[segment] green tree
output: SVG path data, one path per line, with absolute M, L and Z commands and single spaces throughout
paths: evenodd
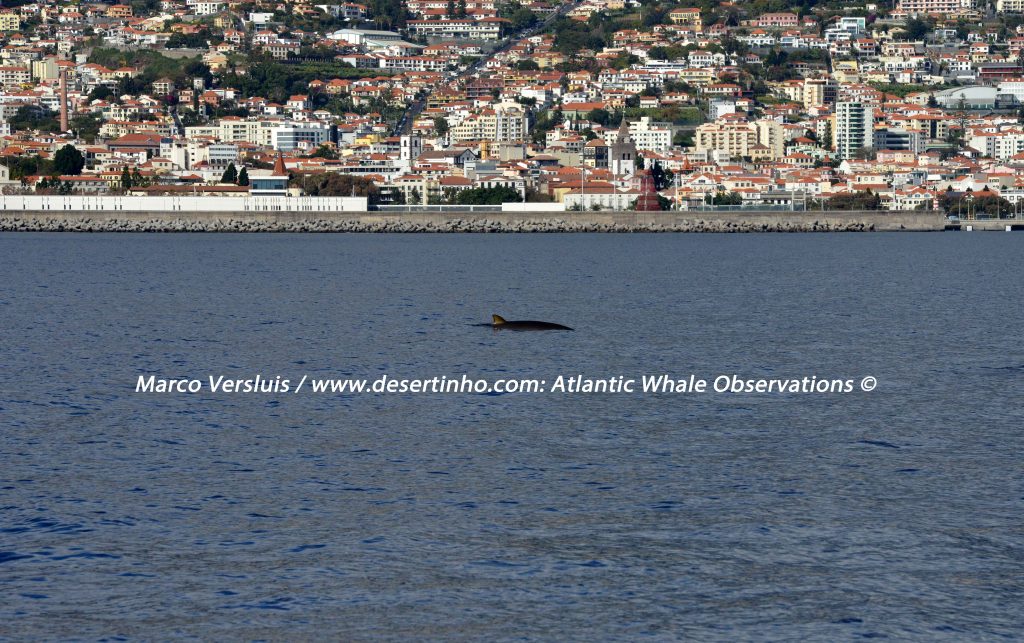
M 98 85 L 93 89 L 91 90 L 87 97 L 89 101 L 102 100 L 108 100 L 115 97 L 110 88 L 104 85 Z
M 711 202 L 714 205 L 727 205 L 731 206 L 738 205 L 742 205 L 742 196 L 734 192 L 720 191 L 712 197 Z
M 692 147 L 694 144 L 693 133 L 688 131 L 678 130 L 673 138 L 673 144 L 682 147 Z
M 202 78 L 204 82 L 204 86 L 208 87 L 211 83 L 213 78 L 211 70 L 209 66 L 198 59 L 194 59 L 184 66 L 184 73 L 187 78 Z
M 13 116 L 9 120 L 10 125 L 14 131 L 35 130 L 51 132 L 55 132 L 59 130 L 59 123 L 55 113 L 48 109 L 31 105 L 25 105 L 18 108 Z
M 655 160 L 650 168 L 655 190 L 660 191 L 672 186 L 674 179 L 674 173 L 670 170 L 665 170 L 661 165 L 659 161 Z
M 366 196 L 370 204 L 377 204 L 380 198 L 379 191 L 371 180 L 361 177 L 355 177 L 332 172 L 306 175 L 292 178 L 290 182 L 291 186 L 301 188 L 310 196 Z
M 524 30 L 537 24 L 538 20 L 537 16 L 533 12 L 526 8 L 519 8 L 510 17 L 512 30 L 517 32 Z
M 563 114 L 559 109 L 552 111 L 546 111 L 539 115 L 535 123 L 531 134 L 532 140 L 538 143 L 546 141 L 546 133 L 559 125 L 563 119 Z
M 137 167 L 132 170 L 131 180 L 133 187 L 137 187 L 148 186 L 149 182 L 146 178 L 142 176 L 138 168 Z
M 233 184 L 237 182 L 238 178 L 238 174 L 236 169 L 233 163 L 229 163 L 222 176 L 220 182 L 223 183 Z
M 908 40 L 919 40 L 925 37 L 933 28 L 933 24 L 929 21 L 914 17 L 907 20 L 904 27 L 904 31 Z
M 443 137 L 447 135 L 449 131 L 449 126 L 447 120 L 443 117 L 436 117 L 434 120 L 434 128 L 438 135 L 438 136 Z
M 651 3 L 646 5 L 641 4 L 642 24 L 645 27 L 651 27 L 666 22 L 665 19 L 671 7 L 666 5 Z
M 92 114 L 82 114 L 74 116 L 71 120 L 70 124 L 72 131 L 79 137 L 90 143 L 94 142 L 98 136 L 102 123 L 100 117 Z
M 121 176 L 121 186 L 124 191 L 127 191 L 133 187 L 132 178 L 129 170 L 126 165 L 123 169 Z
M 458 192 L 454 199 L 454 203 L 462 205 L 496 205 L 507 202 L 517 202 L 522 201 L 522 197 L 517 190 L 506 186 L 501 186 L 490 188 L 475 188 L 462 190 Z
M 831 210 L 878 210 L 881 206 L 881 200 L 879 196 L 869 190 L 862 192 L 844 193 L 833 196 L 826 201 L 825 208 Z
M 938 200 L 938 207 L 948 215 L 956 214 L 962 217 L 982 215 L 987 215 L 994 218 L 1004 218 L 1014 212 L 1014 206 L 1005 199 L 987 190 L 979 192 L 958 192 L 948 191 L 940 196 Z
M 594 14 L 597 19 L 597 24 L 582 23 L 568 18 L 559 18 L 553 25 L 555 36 L 555 46 L 558 51 L 573 56 L 580 56 L 580 50 L 599 50 L 605 46 L 607 36 L 606 31 L 607 27 L 604 23 L 612 25 L 611 21 L 603 20 L 599 14 Z
M 69 181 L 60 181 L 58 177 L 44 178 L 37 183 L 35 187 L 36 192 L 42 194 L 52 194 L 67 195 L 73 193 L 73 184 Z
M 164 46 L 168 49 L 187 48 L 203 48 L 208 46 L 208 41 L 212 36 L 209 30 L 203 29 L 198 32 L 193 34 L 185 34 L 178 32 L 171 35 Z
M 338 153 L 330 147 L 326 145 L 321 145 L 315 152 L 310 155 L 313 158 L 322 158 L 334 160 L 338 159 Z
M 48 175 L 53 173 L 52 165 L 52 161 L 40 158 L 36 156 L 26 156 L 22 157 L 12 157 L 6 160 L 5 162 L 9 169 L 11 179 L 22 179 L 29 176 Z
M 598 108 L 589 112 L 586 119 L 603 126 L 607 126 L 611 120 L 612 116 L 610 112 L 602 108 Z
M 85 165 L 84 155 L 72 145 L 68 144 L 58 150 L 54 156 L 54 171 L 61 175 L 80 175 Z
M 237 185 L 242 186 L 246 186 L 250 185 L 250 182 L 247 170 L 247 168 L 243 167 L 238 175 Z

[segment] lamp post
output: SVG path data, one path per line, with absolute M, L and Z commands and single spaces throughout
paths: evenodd
M 586 210 L 585 199 L 585 185 L 587 170 L 586 166 L 582 164 L 581 169 L 581 190 L 580 211 L 582 212 Z

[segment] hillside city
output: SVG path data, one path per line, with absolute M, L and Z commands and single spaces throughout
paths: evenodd
M 4 194 L 186 196 L 366 196 L 373 207 L 500 204 L 514 202 L 559 204 L 567 210 L 662 209 L 742 208 L 939 210 L 956 217 L 1017 218 L 1024 200 L 1024 0 L 898 0 L 888 4 L 763 0 L 683 5 L 654 1 L 372 0 L 367 4 L 258 0 L 134 0 L 128 4 L 42 1 L 6 4 L 0 11 L 3 44 L 0 68 L 0 187 Z

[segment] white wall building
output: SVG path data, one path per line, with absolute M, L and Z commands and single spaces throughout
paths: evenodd
M 1019 127 L 1013 127 L 994 132 L 976 132 L 968 141 L 969 146 L 980 151 L 986 156 L 1000 160 L 1005 160 L 1024 152 L 1024 130 Z
M 187 5 L 190 11 L 196 15 L 212 15 L 218 13 L 224 8 L 225 4 L 224 2 L 213 1 L 209 0 L 187 0 Z
M 329 128 L 325 125 L 311 123 L 307 124 L 290 123 L 271 129 L 271 145 L 276 151 L 289 152 L 297 150 L 314 150 L 329 140 L 330 132 Z
M 841 102 L 836 104 L 835 121 L 835 128 L 833 139 L 838 158 L 845 160 L 850 159 L 857 150 L 864 148 L 872 148 L 874 141 L 874 111 L 872 106 L 863 103 L 853 102 Z
M 672 146 L 673 130 L 669 124 L 652 122 L 649 117 L 645 116 L 629 124 L 629 130 L 637 149 L 661 153 L 669 150 Z

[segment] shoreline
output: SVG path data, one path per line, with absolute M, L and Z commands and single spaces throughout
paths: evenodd
M 0 214 L 0 232 L 225 232 L 424 233 L 544 233 L 585 232 L 594 233 L 675 232 L 705 233 L 736 232 L 841 232 L 940 231 L 958 228 L 939 213 L 894 211 L 802 212 L 752 211 L 744 212 L 524 212 L 349 212 L 333 214 L 300 212 L 192 212 L 188 213 L 65 211 L 7 212 Z M 1013 220 L 984 220 L 959 223 L 963 229 L 1004 231 L 1007 226 L 1024 227 Z

